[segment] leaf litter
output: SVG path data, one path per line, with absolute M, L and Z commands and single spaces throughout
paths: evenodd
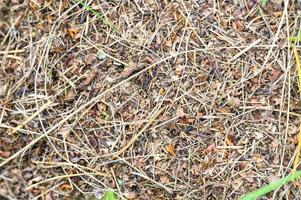
M 279 182 L 299 166 L 297 157 L 298 135 L 300 127 L 300 101 L 297 71 L 289 43 L 293 43 L 299 52 L 300 25 L 297 19 L 300 12 L 300 3 L 292 1 L 266 1 L 262 2 L 253 0 L 231 2 L 227 1 L 157 1 L 153 0 L 141 1 L 15 1 L 0 1 L 0 194 L 0 198 L 15 199 L 39 198 L 44 199 L 98 198 L 110 192 L 119 199 L 236 199 L 254 190 L 262 187 L 273 179 Z M 300 182 L 295 177 L 289 176 L 293 183 L 267 194 L 266 198 L 295 199 L 300 196 Z

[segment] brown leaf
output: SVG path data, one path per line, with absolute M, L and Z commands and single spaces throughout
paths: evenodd
M 270 182 L 274 182 L 280 179 L 278 178 L 280 177 L 273 175 L 269 176 L 268 178 Z
M 176 155 L 173 144 L 169 144 L 166 148 L 166 151 L 173 156 L 177 156 Z
M 93 54 L 89 54 L 85 56 L 85 62 L 87 65 L 91 65 L 96 59 L 96 56 Z
M 207 147 L 207 150 L 210 152 L 215 152 L 216 151 L 216 147 L 215 143 L 213 143 L 211 144 Z
M 79 31 L 79 29 L 75 28 L 69 28 L 68 30 L 67 28 L 67 33 L 72 39 L 76 39 L 76 37 Z
M 61 136 L 62 135 L 63 138 L 67 138 L 70 133 L 71 132 L 70 127 L 66 126 L 61 126 L 63 127 L 59 128 L 58 132 Z
M 283 13 L 283 11 L 276 11 L 271 14 L 275 17 L 281 17 Z
M 199 74 L 198 77 L 199 80 L 202 81 L 202 82 L 207 80 L 207 75 L 206 74 L 202 72 L 202 73 Z
M 47 193 L 45 196 L 45 200 L 53 200 L 50 193 Z
M 64 192 L 70 192 L 72 190 L 72 186 L 66 183 L 65 183 L 60 186 L 60 190 Z
M 261 113 L 257 111 L 253 111 L 252 114 L 254 118 L 254 119 L 259 120 L 262 118 L 261 115 Z
M 160 183 L 164 184 L 168 183 L 168 177 L 165 175 L 161 175 L 160 178 Z
M 276 80 L 281 76 L 282 72 L 278 70 L 272 69 L 270 72 L 270 76 L 269 74 L 267 78 L 271 81 L 272 81 L 272 82 Z
M 239 9 L 234 10 L 233 15 L 235 18 L 242 17 L 243 14 L 242 9 L 239 8 Z
M 245 169 L 248 165 L 247 162 L 243 161 L 238 164 L 240 165 L 238 165 L 240 170 L 241 170 Z
M 204 113 L 200 111 L 197 113 L 196 119 L 201 119 L 204 115 Z
M 106 108 L 107 106 L 103 103 L 102 102 L 97 104 L 98 112 L 97 114 L 100 116 L 102 116 L 103 113 L 106 112 Z
M 120 76 L 120 78 L 127 78 L 132 75 L 142 70 L 145 66 L 143 65 L 138 65 L 134 64 L 124 69 Z
M 229 105 L 232 106 L 239 106 L 240 104 L 240 99 L 236 97 L 232 97 L 229 102 Z
M 256 154 L 253 156 L 253 160 L 258 164 L 263 162 L 264 160 L 264 159 L 260 154 Z
M 180 76 L 181 75 L 184 68 L 184 66 L 178 66 L 177 68 L 176 66 L 175 73 L 176 75 Z
M 137 199 L 137 193 L 133 192 L 127 192 L 129 193 L 125 193 L 125 197 L 128 199 Z
M 74 91 L 70 90 L 69 90 L 66 95 L 65 97 L 66 99 L 64 100 L 69 100 L 74 99 L 75 95 Z
M 232 27 L 235 32 L 241 32 L 242 31 L 244 27 L 241 21 L 237 20 L 236 20 L 232 22 Z
M 8 158 L 10 156 L 10 152 L 6 151 L 1 151 L 0 149 L 0 157 L 4 158 Z
M 87 86 L 88 85 L 93 81 L 97 74 L 97 70 L 95 69 L 93 69 L 86 77 L 83 81 L 83 83 L 82 81 L 83 85 Z
M 160 88 L 159 93 L 161 96 L 164 96 L 166 92 L 167 91 L 163 88 Z
M 164 49 L 165 48 L 169 48 L 172 47 L 172 41 L 170 40 L 166 40 L 163 44 Z
M 166 127 L 170 130 L 176 130 L 177 128 L 175 124 L 173 122 L 172 124 L 170 124 Z
M 1 84 L 0 87 L 0 96 L 4 96 L 6 93 L 8 89 L 8 83 L 3 83 L 5 84 Z
M 195 120 L 195 118 L 189 118 L 185 116 L 179 118 L 181 119 L 178 121 L 180 124 L 187 124 L 185 125 L 193 123 Z
M 153 64 L 154 63 L 154 59 L 149 56 L 146 56 L 143 60 L 142 62 L 144 62 L 148 64 Z
M 256 0 L 248 0 L 247 3 L 248 8 L 251 9 L 257 4 Z
M 176 116 L 179 117 L 184 117 L 186 115 L 183 109 L 184 108 L 178 107 L 180 108 L 177 108 L 176 112 Z
M 182 64 L 185 60 L 184 58 L 178 57 L 176 60 L 175 64 L 178 65 Z
M 228 137 L 226 137 L 226 144 L 229 146 L 234 146 L 234 141 L 233 143 L 234 137 L 232 135 L 228 135 Z

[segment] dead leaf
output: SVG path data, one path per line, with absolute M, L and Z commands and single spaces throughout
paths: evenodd
M 137 199 L 137 193 L 133 192 L 127 192 L 129 193 L 125 193 L 125 197 L 128 199 Z
M 154 59 L 149 56 L 146 56 L 143 60 L 142 62 L 144 62 L 148 64 L 153 64 L 154 63 Z
M 45 200 L 53 200 L 50 193 L 47 193 L 45 196 Z
M 93 81 L 97 74 L 97 70 L 95 69 L 93 69 L 86 77 L 83 81 L 83 83 L 82 81 L 83 85 L 87 86 L 88 85 Z
M 269 176 L 268 178 L 270 182 L 274 182 L 280 179 L 278 178 L 280 177 L 273 175 Z
M 160 96 L 164 96 L 166 92 L 164 88 L 160 88 L 159 92 Z
M 259 132 L 255 132 L 256 138 L 258 139 L 262 139 L 264 137 L 263 133 Z
M 248 0 L 247 3 L 248 8 L 251 9 L 257 4 L 256 0 Z
M 213 143 L 211 144 L 207 147 L 207 150 L 210 152 L 215 152 L 216 151 L 216 147 L 215 143 Z
M 247 162 L 243 161 L 239 163 L 239 169 L 241 170 L 245 169 L 248 165 Z
M 176 66 L 175 73 L 176 75 L 180 76 L 181 75 L 184 68 L 184 66 L 178 66 L 177 68 Z
M 219 111 L 222 113 L 231 113 L 231 108 L 227 107 L 222 107 L 224 108 L 220 108 Z
M 191 118 L 184 116 L 179 118 L 181 119 L 178 121 L 180 124 L 186 124 L 184 125 L 192 124 L 195 120 L 195 118 Z
M 176 112 L 176 116 L 179 117 L 184 117 L 186 115 L 183 109 L 184 108 L 178 107 L 180 108 L 177 108 Z
M 177 128 L 177 126 L 173 123 L 170 124 L 166 127 L 170 130 L 176 130 Z
M 164 44 L 163 42 L 163 47 L 167 49 L 172 47 L 172 41 L 170 40 L 165 40 Z
M 1 151 L 0 149 L 0 157 L 3 158 L 8 158 L 10 156 L 10 152 L 6 151 Z
M 59 134 L 63 136 L 62 137 L 66 139 L 71 131 L 70 128 L 71 127 L 66 126 L 62 126 L 58 131 Z
M 261 115 L 261 113 L 257 111 L 253 111 L 252 114 L 254 118 L 254 119 L 259 120 L 262 118 Z
M 131 64 L 131 65 L 123 70 L 120 76 L 120 78 L 127 78 L 132 75 L 138 72 L 144 68 L 145 66 L 146 65 L 141 65 Z
M 65 183 L 60 186 L 60 190 L 64 192 L 70 192 L 72 190 L 72 186 L 66 183 Z
M 263 162 L 264 160 L 264 159 L 260 154 L 256 154 L 253 156 L 253 160 L 258 164 Z
M 276 165 L 279 165 L 280 160 L 279 159 L 276 155 L 272 160 L 272 163 Z
M 169 144 L 166 148 L 166 151 L 173 156 L 177 156 L 176 155 L 173 144 Z
M 234 146 L 233 140 L 234 138 L 232 135 L 228 135 L 225 140 L 226 140 L 226 144 L 229 146 Z
M 79 29 L 75 28 L 69 28 L 68 30 L 67 28 L 67 33 L 72 39 L 76 39 L 77 34 L 79 33 Z
M 69 100 L 74 99 L 75 95 L 74 91 L 70 90 L 69 90 L 66 95 L 65 97 L 66 99 L 64 100 Z
M 240 105 L 240 99 L 236 97 L 232 97 L 229 102 L 230 107 L 231 106 L 234 106 L 235 107 Z
M 106 111 L 106 105 L 103 103 L 98 103 L 97 106 L 99 113 L 101 114 Z
M 198 77 L 199 80 L 202 81 L 202 82 L 207 80 L 207 78 L 206 74 L 202 72 L 202 73 L 199 74 Z
M 6 93 L 8 89 L 8 83 L 3 83 L 5 84 L 1 84 L 0 89 L 0 96 L 4 96 Z
M 244 27 L 241 21 L 237 20 L 236 20 L 232 22 L 232 27 L 235 32 L 241 32 L 242 31 Z
M 283 11 L 276 11 L 272 13 L 273 16 L 277 18 L 277 17 L 281 17 L 283 13 Z
M 282 72 L 278 70 L 272 69 L 270 72 L 270 76 L 269 74 L 267 78 L 271 81 L 274 82 L 276 80 L 281 76 Z
M 161 175 L 160 178 L 160 183 L 164 184 L 168 183 L 168 177 L 165 175 Z
M 197 114 L 196 119 L 198 119 L 198 120 L 202 118 L 204 115 L 204 113 L 199 111 Z
M 45 179 L 41 176 L 35 176 L 34 178 L 28 181 L 29 185 L 33 185 L 31 184 L 39 182 Z M 21 172 L 20 171 L 20 173 L 21 173 Z
M 74 59 L 69 62 L 70 64 L 70 69 L 71 71 L 69 72 L 74 73 L 79 69 L 80 65 L 81 67 L 83 63 L 82 60 L 78 59 Z
M 96 59 L 96 56 L 93 54 L 89 54 L 85 56 L 85 62 L 87 65 L 91 65 Z
M 221 19 L 220 23 L 221 27 L 226 28 L 228 27 L 228 21 L 225 19 Z

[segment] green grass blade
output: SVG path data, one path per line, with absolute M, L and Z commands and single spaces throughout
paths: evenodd
M 115 196 L 115 193 L 111 191 L 107 191 L 108 192 L 105 192 L 104 196 L 100 199 L 102 200 L 117 200 Z
M 262 6 L 265 7 L 267 3 L 268 0 L 262 0 Z
M 300 30 L 297 36 L 292 36 L 289 38 L 290 42 L 294 42 L 293 43 L 297 41 L 301 41 L 301 32 Z
M 244 196 L 239 199 L 240 200 L 253 200 L 266 194 L 292 181 L 301 176 L 301 170 L 290 174 L 287 176 L 269 184 L 259 189 Z
M 85 10 L 90 12 L 94 15 L 105 24 L 108 26 L 115 32 L 117 31 L 117 28 L 105 17 L 98 12 L 93 9 L 93 8 L 89 6 L 85 3 L 84 4 L 83 0 L 76 0 L 77 2 L 78 3 L 83 6 Z

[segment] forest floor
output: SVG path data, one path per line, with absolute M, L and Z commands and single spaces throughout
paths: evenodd
M 211 0 L 119 0 L 82 1 L 78 0 L 0 0 L 0 199 L 98 199 L 107 191 L 113 191 L 121 199 L 235 199 L 291 172 L 296 148 L 301 114 L 297 70 L 289 38 L 297 34 L 300 29 L 301 3 L 296 1 L 268 1 L 266 5 L 256 0 L 221 1 Z M 301 199 L 301 183 L 296 181 L 269 194 L 262 199 Z M 296 41 L 296 49 L 301 50 Z

